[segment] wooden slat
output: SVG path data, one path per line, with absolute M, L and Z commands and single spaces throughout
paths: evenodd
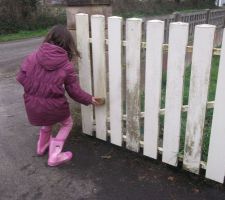
M 93 67 L 94 89 L 94 95 L 97 97 L 102 97 L 106 98 L 106 76 L 105 45 L 105 17 L 102 15 L 92 15 L 91 18 L 91 26 L 93 42 L 92 44 L 93 62 Z M 107 115 L 106 110 L 106 105 L 95 108 L 96 131 L 96 137 L 103 140 L 106 140 L 106 119 Z
M 164 22 L 159 20 L 152 20 L 147 22 L 147 37 L 146 54 L 145 89 L 145 108 L 144 131 L 144 155 L 151 157 L 156 159 L 157 157 L 158 142 L 159 128 L 159 112 L 160 108 L 161 90 L 162 68 L 163 45 L 164 35 Z
M 127 117 L 126 130 L 127 130 L 126 134 L 127 136 L 126 147 L 130 150 L 137 152 L 139 151 L 140 129 L 139 119 L 140 109 L 140 104 L 139 106 L 140 100 L 139 96 L 140 94 L 140 57 L 141 39 L 141 35 L 142 19 L 131 18 L 126 20 L 126 38 L 127 42 L 126 51 L 126 104 L 127 102 L 126 109 Z
M 225 170 L 225 105 L 224 107 L 225 99 L 225 94 L 224 90 L 225 84 L 225 33 L 224 31 L 223 36 L 222 51 L 220 60 L 218 76 L 216 93 L 214 110 L 213 117 L 211 133 L 209 148 L 208 159 L 207 164 L 206 177 L 208 178 L 216 181 L 222 183 L 224 182 Z
M 122 90 L 122 82 L 121 84 L 122 72 L 121 52 L 122 46 L 121 47 L 122 35 L 122 18 L 120 17 L 109 17 L 108 20 L 108 40 L 109 70 L 109 80 L 110 114 L 110 120 L 111 136 L 110 134 L 111 139 L 111 143 L 121 146 L 122 144 Z
M 207 101 L 209 80 L 211 64 L 213 44 L 214 34 L 215 30 L 215 26 L 211 25 L 197 25 L 195 29 L 194 46 L 193 50 L 192 65 L 192 69 L 190 83 L 189 102 L 189 106 L 187 120 L 186 130 L 185 143 L 183 167 L 187 170 L 197 174 L 199 173 L 199 169 L 201 156 L 201 150 L 203 131 L 205 116 L 206 105 Z
M 77 14 L 75 18 L 76 22 L 76 34 L 77 48 L 81 55 L 81 58 L 78 59 L 79 75 L 80 84 L 83 89 L 89 93 L 92 94 L 91 70 L 90 55 L 89 34 L 89 24 L 88 15 L 86 14 Z M 92 135 L 93 123 L 93 109 L 92 105 L 88 106 L 81 105 L 82 125 L 82 129 L 83 133 L 85 133 L 89 135 Z
M 175 22 L 170 24 L 169 44 L 168 59 L 167 76 L 166 93 L 165 116 L 164 132 L 163 137 L 163 155 L 162 160 L 166 163 L 177 167 L 179 148 L 180 135 L 181 121 L 181 114 L 183 91 L 183 81 L 185 66 L 185 59 L 186 47 L 188 40 L 188 23 Z

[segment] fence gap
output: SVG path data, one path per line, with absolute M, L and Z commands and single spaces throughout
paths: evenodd
M 201 160 L 206 162 L 207 161 L 209 142 L 210 136 L 212 124 L 212 120 L 213 114 L 214 109 L 212 108 L 208 109 L 207 108 L 206 112 L 204 128 L 202 151 L 202 155 Z M 214 101 L 215 99 L 215 94 L 217 81 L 218 75 L 219 63 L 219 59 L 220 57 L 216 55 L 215 54 L 212 58 L 211 72 L 210 77 L 210 81 L 208 95 L 208 101 Z

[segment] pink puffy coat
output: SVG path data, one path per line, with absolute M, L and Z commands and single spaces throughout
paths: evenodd
M 39 126 L 43 126 L 52 125 L 65 119 L 70 115 L 69 105 L 67 99 L 65 95 L 65 90 L 72 99 L 82 104 L 87 105 L 92 104 L 92 96 L 81 89 L 78 80 L 77 76 L 73 68 L 73 66 L 68 59 L 67 52 L 60 47 L 47 43 L 43 43 L 37 51 L 26 57 L 24 61 L 21 66 L 20 70 L 17 75 L 17 80 L 23 85 L 24 89 L 24 98 L 25 106 L 28 117 L 31 124 Z

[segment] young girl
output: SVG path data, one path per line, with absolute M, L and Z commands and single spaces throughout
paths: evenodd
M 78 80 L 71 61 L 76 56 L 80 56 L 76 49 L 72 36 L 65 26 L 61 25 L 58 25 L 53 27 L 47 35 L 43 43 L 38 50 L 27 56 L 21 66 L 20 70 L 17 75 L 17 80 L 24 86 L 24 98 L 25 106 L 28 118 L 31 124 L 37 126 L 42 126 L 40 130 L 39 139 L 37 145 L 37 155 L 43 155 L 49 146 L 49 151 L 48 166 L 56 166 L 72 159 L 72 152 L 62 152 L 63 146 L 73 126 L 73 120 L 72 120 L 67 99 L 65 95 L 65 90 L 73 100 L 85 105 L 92 104 L 96 106 L 104 103 L 103 99 L 94 97 L 82 90 L 79 85 Z M 60 123 L 60 129 L 55 138 L 51 136 L 52 126 L 57 123 Z

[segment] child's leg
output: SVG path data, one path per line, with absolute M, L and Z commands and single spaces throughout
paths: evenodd
M 42 126 L 40 130 L 40 133 L 45 134 L 51 134 L 52 128 L 52 126 Z
M 37 154 L 39 155 L 43 155 L 47 149 L 49 145 L 50 135 L 51 137 L 52 126 L 44 126 L 42 127 L 41 127 L 39 135 L 39 139 L 37 145 Z
M 69 117 L 63 121 L 61 122 L 60 123 L 60 129 L 56 137 L 56 139 L 65 141 L 67 138 L 73 126 L 73 121 L 71 116 Z
M 48 165 L 51 166 L 57 166 L 61 164 L 70 160 L 71 160 L 72 156 L 72 154 L 70 151 L 64 152 L 62 152 L 65 140 L 66 140 L 72 128 L 73 124 L 72 118 L 70 115 L 70 117 L 61 122 L 60 123 L 60 129 L 56 137 L 57 138 L 52 138 L 50 143 L 49 154 Z

